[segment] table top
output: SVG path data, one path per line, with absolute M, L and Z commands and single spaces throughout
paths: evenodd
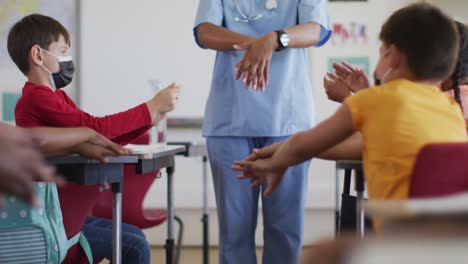
M 172 145 L 170 146 L 166 146 L 156 151 L 150 153 L 140 154 L 133 154 L 125 156 L 108 157 L 108 164 L 112 164 L 119 163 L 128 164 L 137 163 L 139 159 L 155 159 L 161 157 L 175 155 L 179 153 L 186 151 L 186 147 L 182 145 Z M 75 154 L 76 155 L 70 155 L 48 158 L 47 161 L 52 164 L 56 165 L 79 164 L 100 164 L 100 162 L 96 160 L 92 160 Z
M 162 148 L 157 150 L 158 151 L 151 152 L 149 153 L 135 154 L 136 157 L 141 160 L 156 159 L 163 157 L 176 155 L 176 154 L 185 152 L 186 151 L 186 147 L 181 145 L 167 145 Z
M 153 152 L 138 155 L 139 159 L 136 169 L 137 174 L 145 174 L 150 172 L 154 172 L 163 168 L 173 167 L 174 163 L 174 157 L 176 154 L 184 152 L 187 148 L 184 146 L 175 145 L 177 146 L 166 146 Z
M 207 152 L 206 143 L 205 141 L 193 140 L 195 141 L 171 141 L 167 143 L 167 144 L 171 146 L 174 145 L 185 146 L 185 149 L 186 148 L 184 152 L 178 153 L 178 155 L 182 155 L 186 157 L 202 157 L 207 156 Z
M 49 158 L 46 160 L 50 163 L 54 165 L 85 164 L 103 164 L 96 160 L 92 160 L 75 154 L 76 155 L 71 155 L 61 156 Z M 108 163 L 106 164 L 114 164 L 118 163 L 129 164 L 134 164 L 138 162 L 138 157 L 134 155 L 127 155 L 129 156 L 124 156 L 108 157 Z
M 362 160 L 337 160 L 336 163 L 336 168 L 339 169 L 349 169 L 362 170 L 362 164 L 363 166 Z
M 104 164 L 98 161 L 89 159 L 78 155 L 70 155 L 51 158 L 47 160 L 49 163 L 57 166 L 59 173 L 63 174 L 68 180 L 83 185 L 90 185 L 101 184 L 104 182 L 112 183 L 121 181 L 123 176 L 123 164 L 137 164 L 137 173 L 145 173 L 167 167 L 173 165 L 174 156 L 179 153 L 186 151 L 186 146 L 175 145 L 173 146 L 166 146 L 153 152 L 141 154 L 134 154 L 126 156 L 110 157 L 108 163 Z
M 85 158 L 78 155 L 68 155 L 48 159 L 48 162 L 56 166 L 58 172 L 70 182 L 73 182 L 80 185 L 99 185 L 105 183 L 118 183 L 122 181 L 123 177 L 123 166 L 126 164 L 138 164 L 138 156 L 129 156 L 109 157 L 109 163 L 101 163 L 98 161 Z

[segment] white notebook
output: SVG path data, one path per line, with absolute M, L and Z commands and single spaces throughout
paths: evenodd
M 138 154 L 136 155 L 143 154 L 148 154 L 158 152 L 164 150 L 166 146 L 161 144 L 143 145 L 127 144 L 129 145 L 123 146 L 126 148 L 132 150 L 133 154 Z

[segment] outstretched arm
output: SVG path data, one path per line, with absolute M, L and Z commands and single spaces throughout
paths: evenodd
M 129 152 L 117 144 L 112 142 L 100 134 L 89 128 L 53 128 L 39 127 L 37 128 L 30 128 L 26 129 L 38 143 L 39 148 L 45 156 L 55 156 L 76 153 L 86 157 L 99 160 L 102 162 L 106 162 L 106 156 L 111 156 L 128 154 Z
M 327 160 L 357 160 L 362 159 L 362 154 L 363 146 L 362 135 L 359 133 L 354 133 L 353 135 L 344 140 L 344 141 L 317 155 L 316 158 Z M 254 149 L 253 152 L 243 161 L 255 161 L 259 159 L 266 159 L 272 157 L 279 148 L 284 142 L 280 142 L 260 149 Z
M 287 140 L 272 157 L 275 167 L 285 168 L 296 165 L 312 158 L 334 146 L 353 134 L 354 131 L 351 118 L 351 114 L 346 104 L 343 104 L 334 115 L 320 123 L 317 127 L 303 132 L 298 133 Z
M 257 161 L 243 161 L 235 162 L 233 169 L 244 172 L 240 178 L 252 178 L 256 181 L 251 185 L 255 187 L 266 181 L 270 187 L 263 193 L 266 197 L 275 190 L 282 180 L 284 173 L 288 167 L 296 165 L 323 153 L 352 135 L 354 131 L 351 117 L 351 113 L 347 105 L 343 104 L 334 115 L 322 122 L 315 128 L 295 134 L 279 146 L 277 150 L 270 158 L 255 160 Z
M 317 155 L 317 158 L 327 160 L 358 160 L 362 159 L 363 144 L 362 137 L 361 133 L 354 133 L 353 135 L 346 139 L 344 141 Z

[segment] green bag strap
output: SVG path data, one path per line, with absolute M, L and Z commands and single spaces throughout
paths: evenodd
M 89 244 L 86 238 L 82 232 L 79 233 L 70 239 L 68 241 L 68 246 L 67 250 L 73 246 L 77 243 L 81 246 L 87 258 L 89 263 L 92 264 L 93 262 L 93 258 L 91 249 Z

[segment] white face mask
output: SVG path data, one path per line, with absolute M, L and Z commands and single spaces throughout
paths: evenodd
M 385 78 L 390 74 L 393 69 L 391 66 L 384 74 L 383 74 L 381 78 L 380 77 L 379 79 L 374 71 L 374 75 L 375 85 L 381 85 L 385 82 Z M 389 54 L 390 50 L 390 48 L 388 48 L 384 53 L 382 57 L 383 58 Z
M 381 79 L 382 84 L 385 83 L 385 79 L 388 75 L 389 74 L 392 72 L 393 68 L 389 68 L 383 75 Z

